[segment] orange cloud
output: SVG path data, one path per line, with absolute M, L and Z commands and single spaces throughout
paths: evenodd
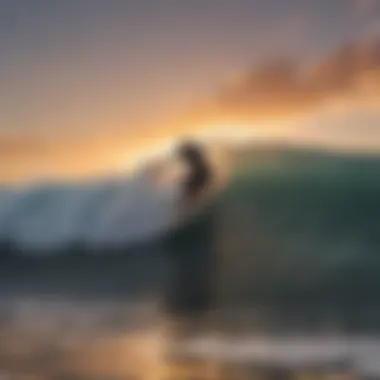
M 371 83 L 373 88 L 380 83 L 380 40 L 375 39 L 370 42 L 364 41 L 351 43 L 332 52 L 307 70 L 302 67 L 294 60 L 282 58 L 267 61 L 258 66 L 253 67 L 239 82 L 223 89 L 220 94 L 219 101 L 222 108 L 227 109 L 231 112 L 246 112 L 253 117 L 262 116 L 274 117 L 290 113 L 303 112 L 309 108 L 317 106 L 330 98 L 341 97 L 355 95 L 361 96 L 364 88 L 367 84 Z

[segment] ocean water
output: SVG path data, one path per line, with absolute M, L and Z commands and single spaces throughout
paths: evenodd
M 216 197 L 215 251 L 218 259 L 216 283 L 218 303 L 214 326 L 226 338 L 241 336 L 225 348 L 225 355 L 241 359 L 270 357 L 273 361 L 312 360 L 324 356 L 349 356 L 357 370 L 364 375 L 378 376 L 380 372 L 380 302 L 378 296 L 380 288 L 380 157 L 337 153 L 282 147 L 261 146 L 234 153 L 235 164 L 227 185 Z M 0 373 L 13 378 L 74 379 L 124 378 L 130 375 L 140 377 L 158 375 L 171 334 L 161 307 L 174 267 L 165 237 L 171 218 L 178 205 L 177 186 L 156 187 L 143 175 L 132 179 L 117 179 L 73 186 L 46 185 L 19 190 L 4 189 L 0 195 L 0 233 L 2 237 L 0 279 Z
M 380 288 L 379 272 L 380 268 L 379 250 L 380 246 L 380 200 L 378 196 L 380 187 L 380 162 L 377 156 L 353 156 L 327 152 L 315 152 L 304 150 L 268 149 L 250 154 L 251 159 L 244 158 L 233 182 L 225 195 L 226 211 L 228 215 L 230 236 L 236 245 L 226 257 L 237 264 L 236 274 L 240 281 L 233 281 L 234 301 L 239 297 L 241 302 L 250 302 L 285 307 L 310 307 L 314 315 L 316 307 L 324 311 L 331 310 L 354 318 L 347 324 L 360 325 L 360 318 L 366 326 L 365 318 L 378 320 L 378 295 Z
M 158 186 L 144 171 L 128 178 L 114 178 L 75 184 L 38 184 L 17 188 L 3 188 L 0 195 L 0 377 L 16 379 L 22 378 L 57 379 L 98 378 L 148 374 L 160 351 L 163 320 L 160 310 L 164 291 L 170 276 L 171 264 L 164 252 L 160 237 L 168 229 L 178 202 L 176 185 L 173 181 L 169 186 Z

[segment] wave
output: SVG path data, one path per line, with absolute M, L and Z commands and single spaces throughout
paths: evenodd
M 0 194 L 0 237 L 4 240 L 9 240 L 24 250 L 29 250 L 42 253 L 52 251 L 72 242 L 80 242 L 90 247 L 106 245 L 130 244 L 150 238 L 164 230 L 172 217 L 177 203 L 178 192 L 176 182 L 164 187 L 156 185 L 147 175 L 141 173 L 135 177 L 113 179 L 91 183 L 72 185 L 62 185 L 58 184 L 33 186 L 21 189 L 1 189 Z
M 265 149 L 245 153 L 231 185 L 224 195 L 224 213 L 228 222 L 222 235 L 225 248 L 225 274 L 228 278 L 224 294 L 235 302 L 253 300 L 257 303 L 283 305 L 296 301 L 304 310 L 322 302 L 333 309 L 338 305 L 348 308 L 352 307 L 367 317 L 373 310 L 368 305 L 374 305 L 379 309 L 378 295 L 380 290 L 380 178 L 380 156 L 354 155 L 312 151 L 304 149 Z

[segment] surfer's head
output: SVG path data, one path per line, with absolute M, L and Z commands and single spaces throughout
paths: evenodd
M 184 141 L 179 147 L 177 151 L 178 156 L 191 166 L 206 162 L 205 154 L 203 151 L 202 147 L 198 144 L 192 141 Z

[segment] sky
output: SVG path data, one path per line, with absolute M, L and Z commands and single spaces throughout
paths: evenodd
M 38 177 L 81 175 L 104 172 L 127 159 L 133 150 L 160 144 L 162 136 L 168 137 L 176 128 L 190 132 L 198 119 L 203 121 L 214 112 L 214 100 L 225 83 L 233 82 L 252 67 L 271 57 L 291 56 L 301 66 L 308 67 L 348 42 L 360 37 L 376 35 L 380 27 L 380 1 L 374 0 L 85 0 L 0 0 L 0 152 L 0 180 L 29 179 Z

